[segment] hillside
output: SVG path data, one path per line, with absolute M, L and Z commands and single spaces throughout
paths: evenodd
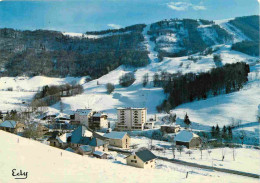
M 197 182 L 206 177 L 208 181 L 217 182 L 221 182 L 229 180 L 233 182 L 257 182 L 256 179 L 216 172 L 210 172 L 178 165 L 178 167 L 175 165 L 162 164 L 158 161 L 156 169 L 148 170 L 130 167 L 112 160 L 103 160 L 79 155 L 56 148 L 45 145 L 38 142 L 17 136 L 0 130 L 0 142 L 1 146 L 0 153 L 0 169 L 1 173 L 0 180 L 2 182 L 64 182 L 133 182 L 173 182 Z M 15 173 L 22 171 L 28 173 L 26 180 L 17 180 L 12 174 L 13 168 Z M 190 171 L 189 176 L 186 180 L 185 176 L 187 171 Z M 25 176 L 20 176 L 21 178 Z
M 196 20 L 192 19 L 173 19 L 156 22 L 149 25 L 139 24 L 119 29 L 87 32 L 85 34 L 69 33 L 64 33 L 56 31 L 41 30 L 29 31 L 22 31 L 11 29 L 0 29 L 0 76 L 35 76 L 42 75 L 51 77 L 84 76 L 88 75 L 95 79 L 104 75 L 122 65 L 134 67 L 142 67 L 148 65 L 152 60 L 149 55 L 151 52 L 156 51 L 155 57 L 162 61 L 164 57 L 177 57 L 189 55 L 204 51 L 215 45 L 237 43 L 231 48 L 254 56 L 259 55 L 258 46 L 255 42 L 259 31 L 259 16 L 249 16 L 247 17 L 239 17 L 225 22 L 221 21 Z M 147 48 L 147 42 L 152 45 L 152 49 Z M 253 51 L 248 52 L 248 48 Z M 250 41 L 249 43 L 241 41 Z

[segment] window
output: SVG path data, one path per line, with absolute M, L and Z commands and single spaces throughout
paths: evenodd
M 134 156 L 134 159 L 136 159 L 136 156 Z
M 145 163 L 148 164 L 148 162 Z

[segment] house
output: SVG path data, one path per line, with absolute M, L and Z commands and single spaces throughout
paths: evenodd
M 129 135 L 128 136 L 127 132 L 120 132 L 112 131 L 112 132 L 104 134 L 103 136 L 109 139 L 109 145 L 112 146 L 123 148 L 129 149 L 127 148 L 129 148 L 131 143 L 131 139 Z
M 78 128 L 74 130 L 71 134 L 72 134 L 68 139 L 68 144 L 69 142 L 70 146 L 75 148 L 80 146 L 81 145 L 88 145 L 91 140 L 93 135 L 91 131 L 90 131 L 84 126 L 79 126 Z
M 161 125 L 161 129 L 160 129 L 162 133 L 176 133 L 180 131 L 180 125 Z
M 140 168 L 155 168 L 155 159 L 157 158 L 151 151 L 147 150 L 143 150 L 136 152 L 126 157 L 127 162 L 127 166 L 128 165 Z
M 92 148 L 92 152 L 97 151 L 108 151 L 108 142 L 104 140 L 99 139 L 95 137 L 93 138 L 92 138 L 88 145 Z
M 116 124 L 116 129 L 119 131 L 138 130 L 142 131 L 143 130 L 144 130 L 145 123 L 147 122 L 147 109 L 145 108 L 117 108 L 117 111 L 118 121 Z
M 71 133 L 66 133 L 62 134 L 59 132 L 55 132 L 57 133 L 53 133 L 52 137 L 51 137 L 47 140 L 50 142 L 50 146 L 61 148 L 63 148 L 63 149 L 67 147 L 68 147 L 68 141 L 67 141 L 68 139 L 71 135 Z
M 190 149 L 192 148 L 196 148 L 201 146 L 202 142 L 201 138 L 196 134 L 191 132 L 192 131 L 188 131 L 184 130 L 180 132 L 175 136 L 174 140 L 176 144 L 176 145 L 180 145 L 181 147 L 181 145 L 185 146 Z
M 84 155 L 88 155 L 92 154 L 92 147 L 91 147 L 88 145 L 81 145 L 76 152 L 79 154 Z
M 100 151 L 95 151 L 94 153 L 93 151 L 93 156 L 98 158 L 101 159 L 107 159 L 108 158 L 108 154 L 104 152 Z
M 95 113 L 91 116 L 91 120 L 89 120 L 89 128 L 96 130 L 98 130 L 104 128 L 109 128 L 107 117 L 107 114 L 102 113 L 98 112 L 96 113 Z
M 80 122 L 80 123 L 85 125 L 88 126 L 89 121 L 93 113 L 92 109 L 77 109 L 75 113 L 75 120 L 73 121 L 78 122 L 76 121 Z
M 24 132 L 25 126 L 23 123 L 18 122 L 11 120 L 7 120 L 3 122 L 0 125 L 0 129 L 5 131 L 18 134 Z

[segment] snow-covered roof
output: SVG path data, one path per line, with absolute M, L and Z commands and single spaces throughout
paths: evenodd
M 146 110 L 148 108 L 141 108 L 127 107 L 120 107 L 116 109 L 119 110 L 128 109 L 135 110 Z
M 198 135 L 189 131 L 184 130 L 180 132 L 175 136 L 174 140 L 177 141 L 186 142 L 190 142 L 192 138 L 200 137 Z
M 75 113 L 79 114 L 80 115 L 87 115 L 92 112 L 92 109 L 77 109 Z
M 101 151 L 100 151 L 96 151 L 92 153 L 99 156 L 101 156 L 106 153 Z
M 92 150 L 92 148 L 88 145 L 83 145 L 79 147 L 82 151 L 87 152 L 91 152 Z
M 75 151 L 71 148 L 69 147 L 64 150 L 71 152 L 73 152 Z
M 63 118 L 70 119 L 70 116 L 66 114 L 62 113 L 60 113 L 54 118 L 56 119 Z
M 92 116 L 95 117 L 107 116 L 107 114 L 103 113 L 96 113 Z
M 15 128 L 17 123 L 18 122 L 16 122 L 12 120 L 7 120 L 3 122 L 0 124 L 0 127 L 13 128 Z
M 58 137 L 57 135 L 56 139 L 61 143 L 67 143 L 67 138 L 71 136 L 73 134 L 69 133 L 64 133 L 66 134 L 62 134 L 62 135 Z
M 93 138 L 89 143 L 90 146 L 97 147 L 102 146 L 106 143 L 104 141 L 97 138 Z
M 72 132 L 71 141 L 73 143 L 77 144 L 88 143 L 89 140 L 92 136 L 93 135 L 92 132 L 91 132 L 84 126 L 80 126 Z M 82 138 L 85 137 L 87 138 Z
M 128 133 L 126 132 L 120 132 L 112 131 L 112 132 L 104 134 L 103 136 L 111 139 L 121 139 Z

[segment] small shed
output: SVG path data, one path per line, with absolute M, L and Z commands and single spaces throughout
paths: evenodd
M 95 151 L 94 153 L 93 151 L 93 156 L 101 159 L 107 159 L 108 158 L 108 154 L 104 152 L 100 151 Z
M 175 136 L 174 140 L 176 143 L 176 145 L 183 145 L 190 149 L 192 148 L 196 148 L 201 146 L 202 142 L 201 138 L 196 134 L 190 131 L 189 131 L 184 130 L 180 132 Z

